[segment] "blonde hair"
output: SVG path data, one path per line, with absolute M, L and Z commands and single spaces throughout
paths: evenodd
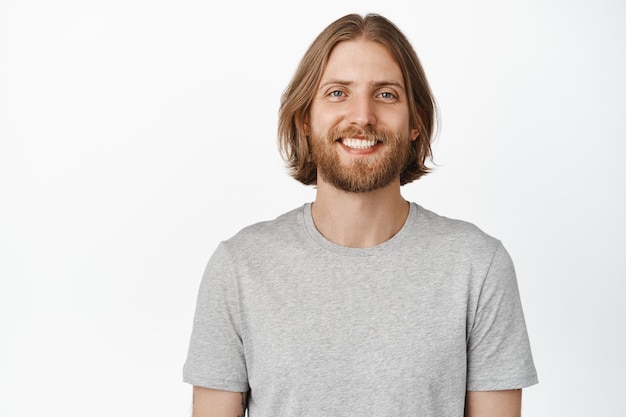
M 279 149 L 288 166 L 291 176 L 306 185 L 317 184 L 317 168 L 310 156 L 310 148 L 305 127 L 312 101 L 330 54 L 334 47 L 340 42 L 362 38 L 380 43 L 385 46 L 396 60 L 404 78 L 409 103 L 410 127 L 419 129 L 419 137 L 412 142 L 407 164 L 400 174 L 400 185 L 408 184 L 431 171 L 426 165 L 426 161 L 432 158 L 431 141 L 434 137 L 437 120 L 437 110 L 435 101 L 418 57 L 410 43 L 397 26 L 384 17 L 377 14 L 369 14 L 363 17 L 357 14 L 349 14 L 328 25 L 313 42 L 303 57 L 292 79 L 282 95 L 279 114 L 278 133 Z

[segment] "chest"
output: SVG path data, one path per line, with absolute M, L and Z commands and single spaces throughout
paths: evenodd
M 264 270 L 257 270 L 257 278 L 244 282 L 242 292 L 243 339 L 251 386 L 256 382 L 265 387 L 283 380 L 287 387 L 295 380 L 306 380 L 309 387 L 340 383 L 346 385 L 377 383 L 382 379 L 414 384 L 425 383 L 448 372 L 464 372 L 468 298 L 467 271 L 456 265 L 443 265 L 437 268 L 409 261 L 392 264 L 368 261 L 345 263 L 321 262 L 314 268 L 292 263 L 276 264 Z

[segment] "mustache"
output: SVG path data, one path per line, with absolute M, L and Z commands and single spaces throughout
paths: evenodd
M 361 137 L 368 140 L 375 140 L 385 142 L 389 141 L 395 138 L 396 135 L 389 131 L 384 129 L 380 129 L 378 130 L 370 127 L 362 128 L 351 126 L 342 128 L 335 128 L 330 130 L 327 135 L 330 140 L 335 141 L 343 138 L 356 137 Z

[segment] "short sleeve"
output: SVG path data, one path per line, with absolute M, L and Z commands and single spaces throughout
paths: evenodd
M 537 375 L 533 361 L 514 268 L 511 258 L 503 246 L 499 244 L 496 250 L 480 291 L 474 321 L 469 333 L 467 351 L 468 368 L 467 391 L 479 391 L 502 390 L 523 388 L 538 383 Z
M 244 393 L 248 389 L 246 365 L 240 328 L 240 316 L 237 283 L 232 261 L 225 246 L 222 242 L 211 257 L 205 270 L 199 289 L 188 355 L 183 368 L 183 381 L 198 386 Z

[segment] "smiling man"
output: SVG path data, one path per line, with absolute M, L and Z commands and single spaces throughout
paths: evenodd
M 317 186 L 316 199 L 271 221 L 250 226 L 220 244 L 208 263 L 200 288 L 188 357 L 184 369 L 184 380 L 194 386 L 194 417 L 236 417 L 248 412 L 251 417 L 308 416 L 430 416 L 511 417 L 520 415 L 521 389 L 537 383 L 512 262 L 501 242 L 468 223 L 443 217 L 403 198 L 400 187 L 426 174 L 435 122 L 435 104 L 421 66 L 411 45 L 395 25 L 380 15 L 348 15 L 332 23 L 313 41 L 282 98 L 278 140 L 293 177 L 304 184 Z

